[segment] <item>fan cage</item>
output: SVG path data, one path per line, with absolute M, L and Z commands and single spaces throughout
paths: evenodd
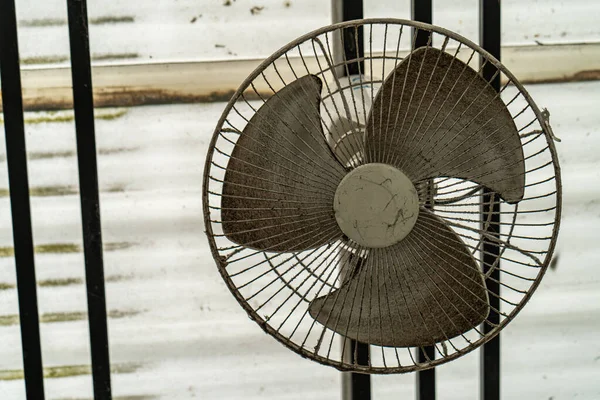
M 553 140 L 547 121 L 522 85 L 498 60 L 472 42 L 443 28 L 407 20 L 387 19 L 370 19 L 342 23 L 322 28 L 301 37 L 282 48 L 262 63 L 241 85 L 225 108 L 213 135 L 205 166 L 203 200 L 206 229 L 211 249 L 221 274 L 231 292 L 248 314 L 263 330 L 300 355 L 342 370 L 372 373 L 398 373 L 427 369 L 464 355 L 495 337 L 525 305 L 539 284 L 549 264 L 558 232 L 561 210 L 560 170 Z M 501 304 L 499 325 L 485 321 L 492 329 L 485 334 L 481 326 L 434 345 L 435 357 L 418 363 L 414 348 L 398 348 L 370 345 L 369 365 L 358 365 L 347 353 L 346 338 L 314 321 L 308 313 L 308 302 L 339 287 L 346 269 L 354 267 L 370 252 L 355 243 L 341 240 L 310 250 L 291 253 L 264 252 L 243 247 L 224 237 L 221 216 L 221 200 L 225 170 L 237 139 L 256 110 L 273 94 L 291 82 L 305 75 L 314 74 L 323 80 L 321 111 L 322 125 L 326 128 L 328 115 L 339 111 L 327 108 L 327 98 L 339 94 L 353 97 L 357 92 L 373 99 L 383 80 L 407 55 L 419 31 L 427 32 L 431 38 L 427 45 L 441 50 L 461 60 L 477 71 L 485 64 L 491 65 L 501 80 L 500 94 L 518 129 L 525 158 L 526 181 L 524 199 L 516 204 L 509 204 L 495 196 L 501 204 L 499 241 L 487 234 L 491 213 L 482 216 L 481 187 L 474 183 L 452 178 L 437 178 L 431 181 L 415 182 L 421 204 L 427 203 L 438 216 L 442 217 L 463 240 L 476 260 L 482 260 L 484 238 L 497 244 L 500 256 L 493 265 L 486 265 L 487 273 L 481 272 L 487 282 L 492 280 L 491 271 L 500 270 L 500 295 L 488 291 L 489 297 L 498 296 Z M 357 30 L 362 27 L 364 36 L 364 57 L 334 62 L 334 46 L 344 46 L 344 30 Z M 348 140 L 337 145 L 346 147 L 348 168 L 361 165 L 362 141 Z M 348 80 L 347 85 L 333 84 L 340 70 L 362 61 L 365 71 L 359 71 L 358 79 Z M 366 121 L 369 109 L 357 106 L 353 111 L 357 120 Z M 436 272 L 434 266 L 427 265 L 416 278 L 425 279 Z M 387 279 L 399 279 L 391 274 L 386 277 L 372 276 L 370 284 L 378 284 Z M 383 258 L 376 261 L 392 266 L 399 261 Z M 353 98 L 348 98 L 349 104 L 356 104 Z M 314 226 L 320 226 L 317 214 Z

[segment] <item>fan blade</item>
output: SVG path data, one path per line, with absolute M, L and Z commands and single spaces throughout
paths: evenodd
M 525 181 L 524 158 L 519 135 L 511 115 L 498 93 L 478 73 L 463 62 L 440 50 L 428 47 L 417 49 L 405 58 L 387 78 L 376 96 L 366 125 L 365 148 L 368 162 L 390 163 L 405 172 L 413 182 L 436 177 L 451 177 L 471 180 L 492 190 L 509 203 L 516 203 L 523 198 Z
M 344 282 L 338 290 L 312 301 L 309 307 L 310 315 L 324 326 L 342 335 L 361 342 L 375 345 L 399 347 L 424 346 L 452 338 L 466 332 L 482 323 L 489 313 L 489 302 L 482 275 L 473 256 L 457 234 L 445 224 L 443 220 L 425 209 L 421 209 L 417 223 L 409 235 L 398 244 L 385 248 L 372 249 L 361 268 L 356 268 L 352 277 Z
M 308 75 L 290 83 L 267 100 L 253 116 L 237 140 L 227 167 L 223 183 L 222 210 L 223 230 L 227 238 L 236 243 L 254 249 L 280 252 L 305 250 L 318 247 L 342 236 L 335 219 L 332 205 L 336 187 L 346 172 L 335 158 L 327 144 L 322 130 L 319 110 L 322 82 L 317 76 Z

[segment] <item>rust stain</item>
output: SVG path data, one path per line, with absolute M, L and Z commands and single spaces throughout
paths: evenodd
M 146 105 L 177 104 L 225 102 L 229 101 L 236 90 L 227 90 L 196 94 L 184 93 L 172 90 L 123 87 L 111 87 L 109 88 L 101 88 L 94 90 L 94 107 L 126 107 Z M 24 111 L 46 111 L 68 109 L 73 109 L 71 93 L 66 90 L 55 90 L 60 94 L 52 96 L 33 96 L 25 90 L 23 99 Z M 261 93 L 257 94 L 251 90 L 244 93 L 246 100 L 255 100 L 269 97 L 272 93 Z M 0 100 L 0 111 L 3 109 Z
M 128 107 L 146 105 L 202 103 L 223 102 L 229 101 L 235 92 L 233 89 L 200 93 L 187 93 L 175 90 L 159 89 L 151 89 L 136 87 L 105 87 L 94 90 L 94 103 L 96 107 Z M 72 109 L 72 98 L 69 90 L 59 88 L 48 91 L 49 96 L 44 96 L 33 90 L 29 94 L 26 88 L 24 94 L 24 110 L 29 111 Z M 591 69 L 577 72 L 573 74 L 555 78 L 529 79 L 521 79 L 522 84 L 536 84 L 570 82 L 600 80 L 600 69 Z M 254 91 L 249 90 L 244 93 L 244 97 L 248 100 L 256 100 L 260 98 L 268 98 L 273 93 L 261 92 L 257 95 Z M 0 112 L 2 109 L 0 100 Z
M 526 84 L 533 84 L 556 83 L 561 83 L 578 82 L 600 80 L 600 69 L 593 69 L 589 70 L 583 70 L 575 73 L 571 75 L 565 75 L 561 77 L 548 78 L 536 79 L 525 79 L 521 80 L 521 83 Z

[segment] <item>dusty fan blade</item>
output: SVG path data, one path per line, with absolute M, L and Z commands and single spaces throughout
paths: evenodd
M 492 190 L 509 203 L 515 203 L 523 199 L 525 179 L 524 158 L 519 135 L 510 113 L 496 91 L 474 70 L 453 56 L 437 49 L 427 47 L 415 50 L 387 77 L 376 97 L 367 122 L 365 143 L 368 162 L 389 163 L 396 166 L 408 175 L 413 182 L 436 177 L 451 177 L 471 180 Z
M 417 223 L 409 235 L 398 244 L 385 248 L 373 249 L 361 267 L 336 291 L 312 301 L 309 307 L 310 315 L 326 327 L 342 335 L 361 342 L 375 345 L 401 347 L 424 346 L 452 338 L 466 332 L 482 323 L 489 313 L 489 301 L 483 279 L 475 260 L 459 236 L 446 225 L 443 220 L 422 208 Z
M 298 251 L 318 247 L 342 236 L 335 219 L 332 205 L 336 187 L 346 172 L 334 157 L 325 140 L 319 115 L 320 95 L 322 83 L 318 77 L 309 75 L 290 83 L 265 102 L 250 120 L 238 139 L 228 164 L 223 184 L 222 215 L 224 233 L 231 241 L 250 248 L 269 251 Z

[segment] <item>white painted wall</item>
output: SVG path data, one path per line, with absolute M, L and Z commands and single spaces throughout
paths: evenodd
M 267 56 L 298 36 L 330 23 L 330 0 L 231 0 L 231 6 L 224 6 L 225 0 L 168 0 L 138 1 L 97 1 L 89 1 L 90 19 L 101 17 L 134 17 L 134 23 L 90 25 L 91 49 L 93 54 L 106 56 L 131 54 L 130 61 L 195 60 L 233 58 L 251 58 Z M 504 0 L 502 6 L 503 43 L 507 45 L 545 43 L 572 43 L 600 41 L 600 30 L 596 18 L 600 12 L 600 2 L 591 0 L 572 0 L 568 1 L 550 0 Z M 25 27 L 19 32 L 22 58 L 39 57 L 67 57 L 69 53 L 68 36 L 65 26 Z M 453 30 L 476 42 L 478 38 L 478 0 L 441 0 L 434 2 L 434 24 Z M 17 0 L 18 19 L 23 22 L 44 19 L 66 20 L 66 3 L 61 0 Z M 410 18 L 409 0 L 365 0 L 365 18 L 383 17 Z M 252 16 L 250 9 L 256 6 L 265 8 L 257 14 Z M 196 22 L 190 22 L 196 16 Z
M 109 320 L 112 362 L 142 364 L 138 372 L 113 375 L 115 395 L 151 395 L 161 399 L 339 399 L 339 372 L 300 358 L 268 337 L 248 319 L 222 283 L 206 245 L 201 214 L 201 179 L 206 147 L 224 104 L 136 107 L 118 119 L 97 121 L 98 148 L 106 153 L 99 157 L 104 242 L 133 242 L 137 246 L 105 253 L 106 276 L 128 278 L 107 284 L 109 310 L 139 311 L 139 315 Z M 557 146 L 563 171 L 564 217 L 557 251 L 560 256 L 555 270 L 549 272 L 528 306 L 502 334 L 503 399 L 599 400 L 600 396 L 600 277 L 597 231 L 600 221 L 600 113 L 600 82 L 528 86 L 536 102 L 551 109 L 554 131 L 564 141 Z M 136 22 L 130 25 L 92 26 L 92 52 L 100 54 L 135 52 L 141 60 L 215 59 L 229 56 L 228 49 L 242 57 L 266 55 L 302 33 L 328 23 L 328 0 L 293 0 L 289 9 L 280 1 L 237 1 L 227 8 L 219 1 L 164 0 L 143 2 L 90 1 L 90 16 L 133 15 Z M 504 1 L 503 22 L 506 43 L 599 41 L 600 31 L 595 19 L 600 9 L 600 2 L 580 0 L 536 2 Z M 76 195 L 32 198 L 35 244 L 63 242 L 81 244 L 78 199 Z M 47 366 L 90 364 L 86 321 L 42 324 L 44 360 Z M 478 352 L 438 368 L 439 400 L 478 399 Z M 73 122 L 31 124 L 27 125 L 28 152 L 48 154 L 75 150 Z M 65 155 L 29 162 L 31 187 L 77 185 L 76 157 Z M 68 55 L 66 27 L 21 29 L 22 57 Z M 476 1 L 436 2 L 435 22 L 476 40 Z M 85 289 L 81 284 L 58 288 L 39 288 L 41 313 L 85 311 Z M 36 258 L 39 280 L 84 276 L 82 253 L 67 254 L 39 254 Z M 49 400 L 91 398 L 91 377 L 85 376 L 46 380 Z M 0 372 L 22 369 L 19 325 L 0 326 Z M 373 377 L 375 399 L 414 398 L 414 375 Z M 64 0 L 18 0 L 19 20 L 35 18 L 67 18 Z M 367 2 L 366 16 L 408 17 L 408 3 L 388 1 Z M 0 246 L 12 246 L 8 197 L 0 197 Z M 0 399 L 24 399 L 23 381 L 0 380 Z M 16 290 L 0 290 L 0 316 L 17 314 Z M 14 260 L 10 257 L 0 257 L 0 283 L 15 283 Z M 0 189 L 8 188 L 3 133 L 0 129 Z M 249 9 L 256 4 L 266 6 L 261 14 L 251 17 Z M 190 18 L 202 12 L 203 17 L 191 25 Z

